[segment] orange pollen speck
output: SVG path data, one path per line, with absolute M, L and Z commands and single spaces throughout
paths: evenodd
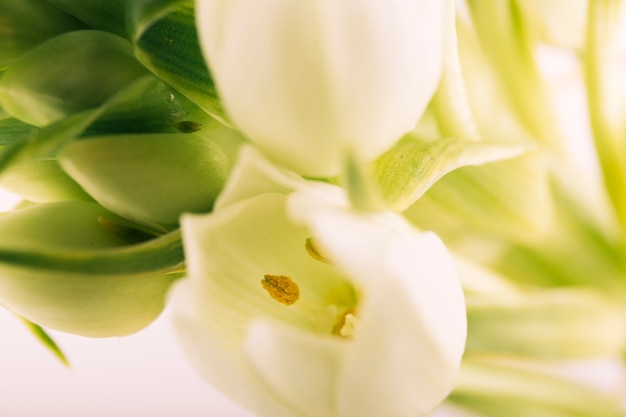
M 290 277 L 282 275 L 276 275 L 266 274 L 261 282 L 262 287 L 264 288 L 273 299 L 287 306 L 291 305 L 298 301 L 300 296 L 300 291 L 298 286 Z

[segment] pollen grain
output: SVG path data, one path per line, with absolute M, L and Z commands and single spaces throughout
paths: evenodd
M 291 305 L 298 301 L 300 297 L 300 290 L 298 286 L 289 276 L 266 274 L 261 282 L 262 286 L 273 299 L 287 306 Z

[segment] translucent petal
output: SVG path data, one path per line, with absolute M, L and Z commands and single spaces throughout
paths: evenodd
M 380 154 L 415 124 L 436 88 L 441 70 L 443 51 L 444 2 L 396 0 L 381 3 L 376 0 L 329 2 L 271 0 L 261 3 L 249 0 L 215 1 L 198 2 L 197 15 L 200 39 L 226 108 L 234 123 L 253 141 L 272 157 L 294 171 L 315 177 L 338 174 L 346 152 L 370 159 Z
M 256 321 L 250 327 L 245 345 L 246 356 L 258 374 L 285 402 L 304 415 L 312 417 L 335 417 L 335 408 L 337 380 L 346 346 L 346 342 L 330 336 L 325 337 L 296 328 L 263 321 Z

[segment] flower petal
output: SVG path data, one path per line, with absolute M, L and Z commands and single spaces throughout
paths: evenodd
M 300 308 L 300 304 L 310 305 L 323 314 L 323 296 L 345 281 L 336 268 L 313 259 L 306 251 L 305 244 L 310 235 L 306 228 L 295 225 L 288 220 L 285 211 L 286 196 L 278 194 L 265 194 L 230 205 L 227 209 L 218 210 L 207 216 L 184 215 L 182 224 L 188 270 L 197 291 L 203 298 L 198 302 L 211 306 L 207 311 L 209 329 L 224 336 L 224 343 L 234 346 L 242 344 L 249 321 L 256 317 L 271 318 L 314 330 L 322 330 L 310 310 Z M 278 302 L 264 291 L 261 282 L 266 274 L 287 275 L 299 286 L 302 300 L 293 306 L 286 306 Z
M 276 193 L 287 194 L 303 186 L 306 182 L 303 178 L 288 170 L 272 163 L 255 148 L 249 145 L 245 145 L 240 148 L 237 157 L 237 161 L 224 188 L 215 203 L 215 209 L 220 208 L 241 200 L 265 193 Z
M 371 416 L 406 417 L 426 414 L 444 400 L 454 387 L 463 352 L 466 333 L 466 319 L 462 292 L 443 246 L 434 235 L 427 235 L 418 241 L 409 239 L 391 247 L 388 261 L 389 277 L 378 277 L 388 281 L 371 290 L 369 299 L 365 300 L 360 318 L 354 345 L 346 356 L 345 366 L 339 389 L 338 415 L 345 417 L 364 417 Z
M 262 321 L 254 321 L 249 330 L 245 347 L 248 359 L 263 380 L 286 402 L 306 416 L 315 417 L 331 417 L 335 415 L 336 384 L 346 346 L 344 341 L 329 336 L 325 337 L 293 327 Z
M 380 154 L 416 123 L 437 86 L 442 65 L 445 2 L 424 0 L 393 0 L 382 3 L 377 0 L 332 2 L 269 0 L 262 2 L 247 0 L 215 0 L 197 2 L 197 17 L 201 44 L 209 62 L 226 109 L 237 126 L 269 155 L 294 171 L 314 176 L 333 175 L 339 173 L 346 151 L 370 159 Z
M 172 304 L 175 310 L 174 318 L 177 334 L 187 357 L 204 379 L 215 388 L 228 395 L 231 399 L 261 415 L 276 417 L 293 417 L 299 415 L 281 401 L 273 391 L 263 381 L 256 377 L 240 352 L 227 349 L 215 334 L 210 331 L 205 324 L 202 313 L 194 310 L 196 303 L 194 289 L 188 279 L 173 287 L 172 296 Z
M 399 218 L 392 216 L 356 216 L 345 211 L 330 208 L 325 211 L 318 209 L 309 218 L 311 228 L 325 250 L 333 254 L 333 262 L 363 288 L 363 302 L 358 311 L 358 325 L 353 345 L 347 353 L 345 367 L 340 378 L 338 410 L 340 416 L 408 416 L 423 415 L 439 404 L 453 388 L 464 347 L 466 332 L 465 305 L 461 287 L 446 249 L 434 234 L 419 235 L 403 222 L 389 223 Z M 302 193 L 295 200 L 306 200 L 306 195 Z

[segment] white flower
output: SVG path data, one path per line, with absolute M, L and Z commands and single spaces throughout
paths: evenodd
M 358 0 L 340 1 L 316 0 L 197 0 L 196 11 L 201 44 L 226 109 L 235 124 L 270 157 L 298 173 L 313 176 L 336 175 L 347 157 L 368 160 L 378 156 L 415 125 L 437 87 L 442 67 L 445 11 L 447 0 Z
M 189 275 L 173 292 L 176 323 L 182 343 L 193 364 L 211 384 L 260 416 L 418 417 L 426 414 L 442 401 L 454 386 L 465 342 L 466 320 L 463 294 L 449 255 L 441 242 L 433 233 L 419 233 L 396 214 L 363 215 L 350 211 L 339 188 L 323 184 L 307 183 L 262 161 L 252 149 L 247 147 L 212 215 L 184 215 L 182 223 Z

